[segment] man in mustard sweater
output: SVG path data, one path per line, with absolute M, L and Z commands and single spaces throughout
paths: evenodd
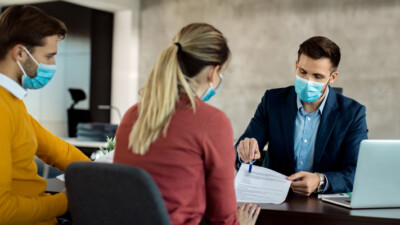
M 26 93 L 26 89 L 38 89 L 47 84 L 55 73 L 55 56 L 57 52 L 57 41 L 65 37 L 66 28 L 63 22 L 47 15 L 39 9 L 29 6 L 11 6 L 0 15 L 0 147 L 0 223 L 9 225 L 16 224 L 36 225 L 43 224 L 57 224 L 56 217 L 63 215 L 67 210 L 67 198 L 65 192 L 52 195 L 45 193 L 46 181 L 37 174 L 37 167 L 34 161 L 35 155 L 48 164 L 54 166 L 63 171 L 70 162 L 77 161 L 89 161 L 89 159 L 76 148 L 70 144 L 58 138 L 45 129 L 28 113 L 22 100 Z

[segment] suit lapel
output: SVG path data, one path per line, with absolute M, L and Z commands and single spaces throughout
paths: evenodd
M 282 115 L 281 119 L 283 132 L 285 143 L 287 154 L 288 152 L 289 159 L 292 165 L 293 169 L 295 168 L 294 153 L 294 132 L 295 120 L 297 112 L 296 99 L 296 95 L 294 89 L 295 88 L 292 88 L 288 96 L 283 103 L 281 107 L 281 115 Z
M 317 134 L 315 146 L 314 161 L 314 169 L 318 165 L 326 149 L 327 143 L 329 140 L 333 130 L 336 122 L 340 115 L 340 111 L 338 110 L 337 97 L 337 93 L 330 87 L 329 93 L 321 118 L 320 123 Z

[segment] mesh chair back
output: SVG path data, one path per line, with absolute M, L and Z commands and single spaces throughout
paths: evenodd
M 69 210 L 74 225 L 126 225 L 130 224 L 145 225 L 167 225 L 171 224 L 169 218 L 164 202 L 158 189 L 155 183 L 148 173 L 141 169 L 129 166 L 114 164 L 83 162 L 76 162 L 70 164 L 67 168 L 65 174 L 69 205 Z

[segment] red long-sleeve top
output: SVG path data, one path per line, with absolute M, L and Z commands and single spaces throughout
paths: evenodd
M 233 131 L 229 120 L 223 112 L 211 106 L 196 98 L 196 109 L 195 113 L 189 106 L 190 101 L 186 98 L 182 98 L 177 104 L 175 113 L 172 118 L 165 137 L 161 133 L 156 141 L 151 144 L 147 153 L 143 156 L 132 153 L 131 149 L 128 149 L 129 137 L 132 127 L 138 117 L 138 106 L 134 105 L 125 114 L 117 131 L 114 163 L 126 164 L 141 168 L 147 171 L 155 181 L 161 193 L 168 211 L 172 224 L 176 225 L 183 224 L 199 224 L 204 214 L 211 224 L 238 224 L 236 213 L 237 206 L 234 187 L 234 169 L 235 153 L 233 145 Z

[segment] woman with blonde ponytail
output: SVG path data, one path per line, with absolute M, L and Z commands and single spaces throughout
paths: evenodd
M 242 204 L 238 210 L 237 206 L 234 187 L 234 173 L 235 151 L 233 145 L 233 131 L 229 120 L 223 112 L 205 103 L 221 88 L 223 77 L 222 73 L 226 68 L 230 53 L 226 40 L 222 33 L 212 26 L 207 24 L 195 23 L 183 27 L 170 44 L 160 55 L 154 65 L 140 93 L 142 99 L 126 112 L 117 131 L 114 162 L 130 165 L 144 169 L 152 176 L 159 188 L 170 216 L 172 224 L 199 224 L 202 218 L 212 224 L 254 224 L 261 208 L 252 204 Z

